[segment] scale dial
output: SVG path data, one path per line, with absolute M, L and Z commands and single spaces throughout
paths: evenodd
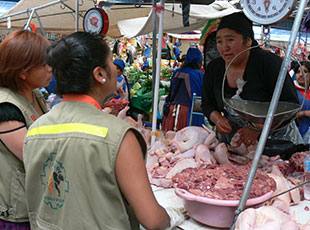
M 84 16 L 83 23 L 83 27 L 85 32 L 88 32 L 96 34 L 100 34 L 104 35 L 106 34 L 108 30 L 109 24 L 108 16 L 104 10 L 100 8 L 92 8 L 88 10 Z
M 283 20 L 287 17 L 288 17 L 291 12 L 294 8 L 295 2 L 294 0 L 242 0 L 241 5 L 242 5 L 244 14 L 251 20 L 259 24 L 265 25 L 269 25 L 277 23 Z

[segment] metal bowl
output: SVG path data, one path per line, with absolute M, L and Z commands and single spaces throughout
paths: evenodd
M 242 121 L 243 125 L 248 124 L 246 125 L 250 125 L 255 129 L 262 129 L 267 115 L 270 104 L 270 102 L 260 102 L 244 100 L 238 100 L 227 98 L 224 101 L 226 109 L 231 115 L 237 114 L 240 120 Z M 294 119 L 297 113 L 301 108 L 300 104 L 288 102 L 279 101 L 277 107 L 276 111 L 274 115 L 273 122 L 270 130 L 275 130 L 285 122 Z

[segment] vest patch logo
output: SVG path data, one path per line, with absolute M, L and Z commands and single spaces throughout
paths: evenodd
M 36 117 L 33 113 L 30 117 L 33 121 L 36 120 Z
M 62 207 L 65 201 L 67 193 L 69 193 L 69 181 L 67 180 L 65 168 L 64 168 L 63 164 L 55 159 L 57 153 L 52 152 L 47 160 L 43 166 L 42 174 L 40 175 L 41 183 L 44 187 L 44 203 L 52 208 L 56 210 Z

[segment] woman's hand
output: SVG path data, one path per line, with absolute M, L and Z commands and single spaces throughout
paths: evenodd
M 240 138 L 238 142 L 237 140 L 237 144 L 240 145 L 243 143 L 244 143 L 246 147 L 251 146 L 249 145 L 254 145 L 257 141 L 258 138 L 260 134 L 260 132 L 252 130 L 246 128 L 242 128 L 237 131 L 240 135 Z
M 220 114 L 218 111 L 213 111 L 210 116 L 211 121 L 216 125 L 216 129 L 219 133 L 224 135 L 228 134 L 232 131 L 232 127 L 231 127 L 229 119 L 228 119 Z

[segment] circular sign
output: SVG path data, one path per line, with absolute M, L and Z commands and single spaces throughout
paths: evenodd
M 89 32 L 92 33 L 105 35 L 107 33 L 109 26 L 109 21 L 107 13 L 102 9 L 100 8 L 92 8 L 88 10 L 84 16 L 83 23 L 83 27 L 85 32 Z
M 265 25 L 269 25 L 274 24 L 283 20 L 287 17 L 288 17 L 291 12 L 293 9 L 295 4 L 294 0 L 242 0 L 241 5 L 242 5 L 244 14 L 251 20 L 259 24 Z

